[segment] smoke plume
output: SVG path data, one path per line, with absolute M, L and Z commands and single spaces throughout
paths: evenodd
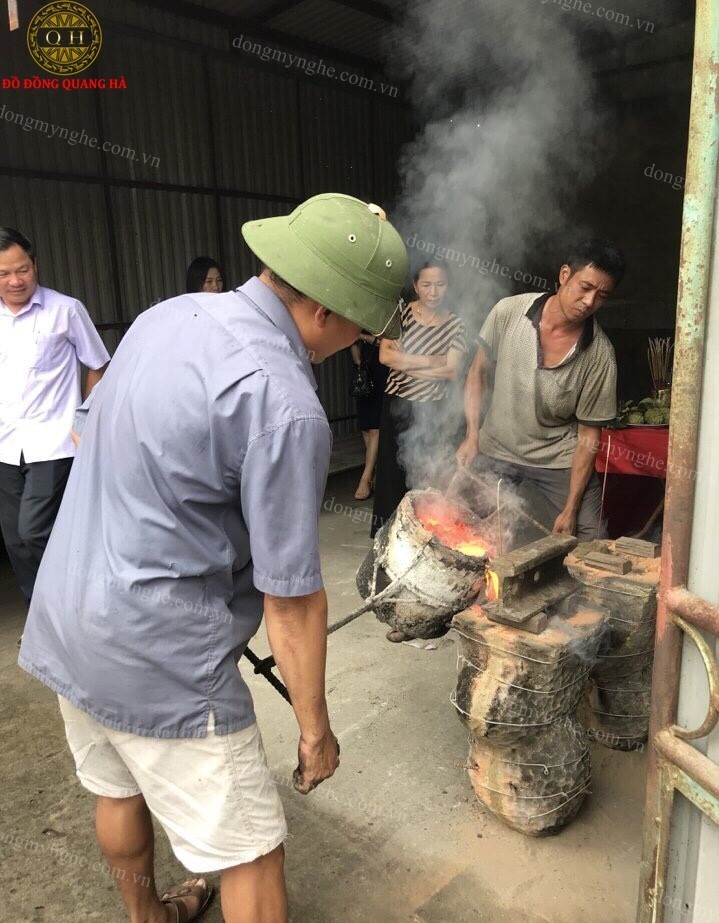
M 448 307 L 464 318 L 473 335 L 498 299 L 520 291 L 554 290 L 558 264 L 549 273 L 544 255 L 562 241 L 590 230 L 568 220 L 574 196 L 592 176 L 602 133 L 592 78 L 579 53 L 580 38 L 568 29 L 575 22 L 541 0 L 414 0 L 407 7 L 393 41 L 392 57 L 409 83 L 413 113 L 421 128 L 404 150 L 400 161 L 401 195 L 391 217 L 407 242 L 411 265 L 418 266 L 432 256 L 444 261 L 449 273 Z M 412 485 L 426 472 L 428 434 L 414 426 L 402 442 L 400 455 Z M 442 427 L 444 438 L 451 438 L 463 422 L 460 391 L 456 387 Z

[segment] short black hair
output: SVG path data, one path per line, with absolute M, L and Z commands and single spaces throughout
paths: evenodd
M 617 245 L 608 239 L 598 238 L 592 238 L 572 247 L 563 261 L 563 265 L 569 265 L 573 274 L 589 265 L 611 276 L 615 282 L 615 286 L 619 285 L 623 278 L 626 270 L 626 263 L 624 255 Z
M 6 251 L 15 245 L 20 246 L 34 263 L 36 260 L 35 249 L 31 241 L 25 237 L 22 233 L 12 227 L 0 226 L 0 252 Z
M 449 271 L 444 263 L 435 259 L 430 259 L 417 267 L 412 277 L 415 284 L 418 283 L 421 272 L 426 269 L 432 269 L 437 268 L 442 270 L 447 278 L 449 283 Z
M 213 259 L 205 256 L 201 256 L 194 259 L 189 266 L 187 270 L 186 283 L 186 293 L 197 293 L 202 292 L 207 275 L 210 269 L 216 268 L 222 276 L 222 271 L 220 265 Z
M 269 273 L 270 278 L 274 285 L 281 289 L 284 292 L 289 304 L 295 303 L 297 301 L 306 297 L 302 292 L 288 282 L 277 273 L 269 267 L 265 265 L 262 269 L 266 269 Z

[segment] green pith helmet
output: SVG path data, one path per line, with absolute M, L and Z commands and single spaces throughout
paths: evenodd
M 408 267 L 407 253 L 400 235 L 388 221 L 382 209 L 347 195 L 328 193 L 312 197 L 297 207 L 290 215 L 266 218 L 245 223 L 242 227 L 243 236 L 249 247 L 261 261 L 295 288 L 333 312 L 352 321 L 373 334 L 395 339 L 401 334 L 397 305 Z

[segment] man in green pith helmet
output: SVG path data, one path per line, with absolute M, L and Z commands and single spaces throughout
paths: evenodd
M 380 208 L 347 196 L 326 193 L 308 200 L 290 215 L 249 222 L 241 228 L 247 244 L 264 265 L 262 273 L 231 293 L 184 295 L 143 312 L 122 341 L 101 384 L 88 399 L 78 454 L 37 582 L 20 653 L 20 665 L 57 692 L 80 782 L 98 797 L 96 823 L 98 841 L 134 923 L 179 923 L 196 918 L 208 906 L 213 891 L 201 876 L 159 895 L 154 881 L 152 814 L 163 825 L 177 858 L 196 876 L 222 871 L 222 912 L 227 923 L 285 923 L 287 914 L 282 845 L 287 833 L 282 806 L 268 769 L 248 690 L 236 665 L 264 615 L 272 652 L 289 691 L 301 733 L 295 787 L 304 794 L 332 775 L 339 764 L 339 747 L 330 726 L 325 696 L 327 604 L 320 570 L 318 520 L 329 463 L 332 433 L 318 399 L 311 365 L 352 344 L 363 327 L 378 336 L 397 336 L 396 307 L 407 268 L 405 245 Z

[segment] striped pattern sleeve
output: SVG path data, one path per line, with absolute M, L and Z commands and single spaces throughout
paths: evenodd
M 401 344 L 404 352 L 414 355 L 429 356 L 446 354 L 452 349 L 466 352 L 467 348 L 464 324 L 458 316 L 451 314 L 439 325 L 427 326 L 417 323 L 408 304 L 402 311 L 402 329 Z M 412 376 L 409 372 L 390 370 L 387 382 L 386 393 L 410 400 L 419 401 L 439 400 L 443 398 L 448 384 L 444 381 L 425 381 Z

